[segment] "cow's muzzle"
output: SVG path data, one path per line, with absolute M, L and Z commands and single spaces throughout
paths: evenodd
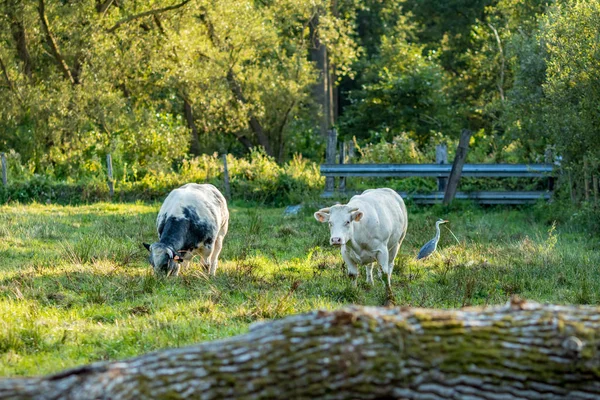
M 330 244 L 334 246 L 340 246 L 344 243 L 342 243 L 342 238 L 340 237 L 331 237 L 330 240 Z

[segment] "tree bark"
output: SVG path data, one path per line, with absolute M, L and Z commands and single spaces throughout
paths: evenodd
M 164 350 L 120 362 L 101 362 L 41 378 L 16 378 L 0 380 L 0 399 L 90 399 L 203 398 L 290 398 L 371 399 L 380 398 L 425 399 L 547 399 L 553 398 L 590 399 L 600 397 L 600 327 L 599 308 L 545 305 L 514 300 L 505 306 L 484 309 L 438 310 L 394 308 L 352 307 L 334 311 L 318 311 L 252 326 L 248 334 L 185 348 Z
M 200 146 L 197 126 L 195 122 L 193 112 L 193 108 L 187 97 L 183 96 L 184 106 L 184 112 L 188 127 L 190 130 L 191 137 L 190 146 L 190 150 L 191 154 L 196 155 L 200 155 Z
M 461 134 L 455 156 L 452 168 L 448 179 L 443 202 L 444 206 L 450 204 L 454 198 L 456 193 L 462 172 L 463 167 L 468 153 L 469 143 L 472 133 L 470 130 L 464 129 Z

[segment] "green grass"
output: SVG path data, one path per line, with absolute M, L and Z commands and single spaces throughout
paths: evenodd
M 94 361 L 124 358 L 157 349 L 216 339 L 246 332 L 249 324 L 257 320 L 276 318 L 317 308 L 333 308 L 349 304 L 382 305 L 386 298 L 383 283 L 377 279 L 373 288 L 364 284 L 365 272 L 361 269 L 360 284 L 354 288 L 347 279 L 339 251 L 328 246 L 328 228 L 312 219 L 313 207 L 306 207 L 299 216 L 284 217 L 282 208 L 231 206 L 230 232 L 226 239 L 217 276 L 210 280 L 197 262 L 176 278 L 158 279 L 153 276 L 141 243 L 155 239 L 155 218 L 160 204 L 117 204 L 101 203 L 87 206 L 15 205 L 0 207 L 0 376 L 39 375 Z M 512 293 L 543 302 L 566 303 L 597 303 L 600 291 L 599 238 L 577 232 L 576 226 L 562 225 L 555 227 L 538 221 L 533 210 L 459 208 L 447 213 L 441 207 L 417 208 L 409 206 L 409 231 L 398 258 L 392 282 L 397 304 L 424 307 L 453 307 L 505 303 Z M 447 218 L 460 244 L 443 228 L 438 254 L 423 263 L 413 260 L 420 246 L 434 236 L 434 222 L 440 217 Z

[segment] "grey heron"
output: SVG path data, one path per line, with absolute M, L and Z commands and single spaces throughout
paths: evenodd
M 416 258 L 418 260 L 423 259 L 428 257 L 435 252 L 438 243 L 440 238 L 440 230 L 439 225 L 450 221 L 447 220 L 439 219 L 436 223 L 436 233 L 435 237 L 426 243 L 420 250 Z

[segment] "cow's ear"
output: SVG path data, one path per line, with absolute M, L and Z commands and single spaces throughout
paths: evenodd
M 150 250 L 150 244 L 146 243 L 143 243 L 143 245 L 149 252 Z
M 322 209 L 321 211 L 315 212 L 314 215 L 315 219 L 320 222 L 323 223 L 329 221 L 329 213 L 322 212 Z
M 361 220 L 363 218 L 364 214 L 362 211 L 356 211 L 351 214 L 351 218 L 352 220 L 357 222 Z
M 184 261 L 182 257 L 178 254 L 176 254 L 173 258 L 173 260 L 179 263 L 182 263 Z

